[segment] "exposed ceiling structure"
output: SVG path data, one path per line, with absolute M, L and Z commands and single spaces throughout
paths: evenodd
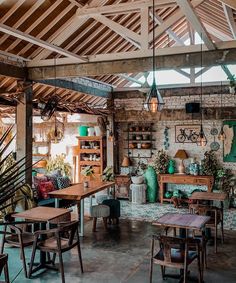
M 19 81 L 24 78 L 25 67 L 29 68 L 27 74 L 33 81 L 34 101 L 46 100 L 52 95 L 57 93 L 65 103 L 86 103 L 92 106 L 104 106 L 111 89 L 125 87 L 139 78 L 141 73 L 150 71 L 152 67 L 152 49 L 155 45 L 157 57 L 157 69 L 172 68 L 181 72 L 181 68 L 187 64 L 191 67 L 199 66 L 199 45 L 195 45 L 194 32 L 201 34 L 204 43 L 203 50 L 208 54 L 205 62 L 206 66 L 221 65 L 227 75 L 231 75 L 224 64 L 236 61 L 236 0 L 155 0 L 155 26 L 152 25 L 152 0 L 18 0 L 0 0 L 0 73 L 0 97 L 17 99 L 19 91 Z M 193 71 L 189 74 L 194 81 L 198 74 Z M 156 38 L 152 42 L 152 31 L 154 27 Z M 14 65 L 15 69 L 11 71 L 7 64 Z M 190 45 L 183 44 L 189 37 Z M 168 63 L 166 57 L 170 58 Z

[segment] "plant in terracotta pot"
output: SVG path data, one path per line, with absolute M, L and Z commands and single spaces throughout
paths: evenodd
M 88 182 L 90 181 L 92 176 L 94 175 L 94 171 L 92 166 L 88 166 L 84 167 L 81 171 L 81 175 L 85 176 L 84 177 L 84 188 L 88 188 L 89 184 Z

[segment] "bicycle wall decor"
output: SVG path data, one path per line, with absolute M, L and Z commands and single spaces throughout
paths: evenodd
M 178 143 L 196 143 L 200 129 L 200 125 L 176 125 L 175 128 L 175 142 Z

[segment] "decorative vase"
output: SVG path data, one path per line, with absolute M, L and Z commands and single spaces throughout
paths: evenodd
M 94 128 L 95 132 L 95 135 L 98 136 L 102 136 L 103 134 L 99 126 L 95 126 Z
M 199 164 L 194 160 L 196 159 L 192 159 L 190 164 L 189 166 L 189 170 L 191 175 L 195 175 L 195 176 L 199 174 Z
M 95 132 L 94 127 L 89 127 L 88 130 L 88 136 L 94 136 L 95 134 Z
M 174 160 L 169 160 L 168 169 L 168 173 L 170 174 L 174 174 L 175 172 L 175 164 Z
M 152 166 L 148 166 L 147 170 L 145 172 L 144 176 L 146 181 L 147 187 L 147 197 L 148 201 L 152 203 L 152 202 L 156 202 L 157 198 L 157 188 L 158 190 L 157 176 L 156 172 Z
M 84 181 L 83 184 L 84 188 L 88 188 L 89 186 L 89 182 L 88 181 Z

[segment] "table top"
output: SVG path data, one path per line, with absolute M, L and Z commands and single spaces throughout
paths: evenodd
M 223 193 L 206 192 L 195 192 L 191 195 L 190 199 L 197 200 L 208 200 L 223 201 L 227 199 L 227 194 L 222 192 Z
M 168 213 L 160 217 L 155 223 L 154 221 L 153 225 L 162 226 L 172 227 L 176 228 L 193 229 L 201 229 L 205 226 L 206 222 L 210 220 L 210 217 L 206 216 L 201 216 L 193 214 L 186 214 L 172 213 Z
M 66 214 L 70 212 L 69 211 L 68 209 L 49 207 L 42 207 L 38 206 L 40 207 L 35 207 L 31 209 L 21 212 L 13 214 L 12 216 L 15 218 L 21 218 L 29 220 L 40 221 L 44 221 L 46 222 L 61 216 Z
M 98 192 L 115 185 L 115 182 L 109 182 L 95 181 L 91 181 L 88 188 L 84 188 L 84 187 L 83 183 L 81 183 L 68 187 L 64 189 L 57 190 L 49 193 L 49 196 L 55 198 L 65 199 L 72 200 L 80 200 L 94 194 L 94 193 Z

